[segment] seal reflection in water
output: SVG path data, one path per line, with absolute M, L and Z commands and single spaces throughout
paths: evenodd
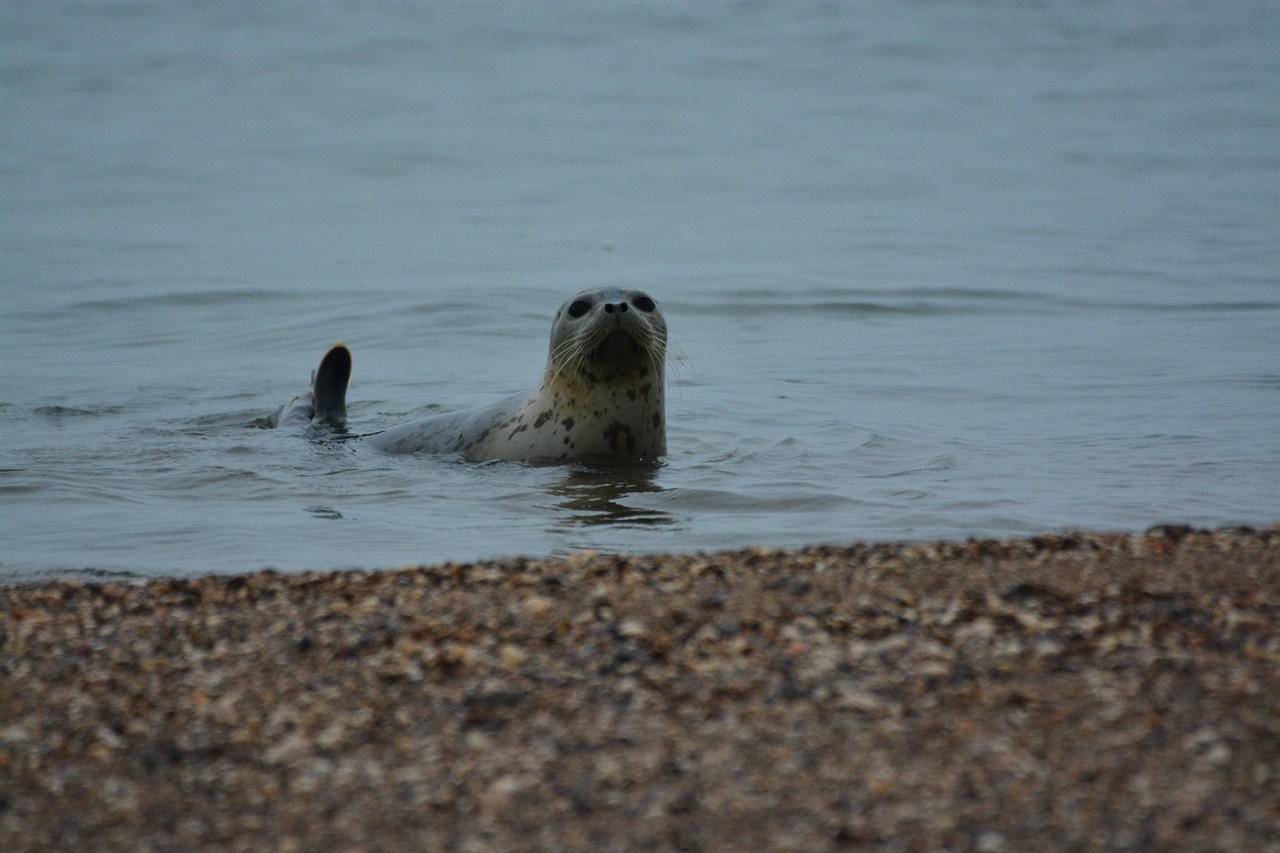
M 664 375 L 667 335 L 665 320 L 656 301 L 643 292 L 630 289 L 606 288 L 583 291 L 562 304 L 553 321 L 548 359 L 539 384 L 531 391 L 512 395 L 493 404 L 407 423 L 365 437 L 369 444 L 387 453 L 448 453 L 474 460 L 540 461 L 602 456 L 655 458 L 666 453 Z M 340 343 L 327 353 L 312 378 L 312 388 L 273 414 L 268 421 L 274 426 L 317 424 L 343 425 L 346 419 L 345 394 L 351 368 L 351 353 Z

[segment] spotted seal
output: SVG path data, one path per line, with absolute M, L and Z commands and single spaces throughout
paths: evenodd
M 371 446 L 388 453 L 456 454 L 471 460 L 543 461 L 599 456 L 655 458 L 666 453 L 664 375 L 667 340 L 666 322 L 655 299 L 637 289 L 601 288 L 582 291 L 562 304 L 553 321 L 548 358 L 539 383 L 532 391 L 519 393 L 485 406 L 431 417 L 363 436 Z M 272 425 L 343 424 L 346 418 L 345 393 L 351 366 L 350 352 L 340 343 L 327 353 L 313 377 L 312 389 L 277 411 L 271 418 Z

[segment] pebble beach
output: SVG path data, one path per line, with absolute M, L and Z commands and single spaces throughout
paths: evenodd
M 880 544 L 650 556 L 597 554 L 330 573 L 232 575 L 127 583 L 52 582 L 0 588 L 0 851 L 448 851 L 1225 850 L 1280 850 L 1280 527 L 1207 531 L 1161 526 L 1141 535 L 1073 533 L 1010 541 Z

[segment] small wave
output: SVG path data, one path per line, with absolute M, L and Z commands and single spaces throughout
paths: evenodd
M 123 407 L 117 406 L 86 406 L 82 407 L 54 405 L 52 406 L 43 406 L 32 409 L 32 413 L 56 422 L 78 418 L 86 418 L 120 414 L 125 411 Z
M 898 477 L 922 473 L 948 471 L 956 468 L 959 463 L 955 456 L 943 455 L 935 458 L 924 464 L 895 471 L 884 476 L 891 477 Z
M 12 568 L 0 565 L 0 577 L 5 585 L 20 586 L 30 586 L 66 580 L 74 580 L 88 583 L 103 582 L 141 582 L 148 579 L 148 575 L 133 571 L 95 567 L 35 569 Z
M 1013 304 L 1058 309 L 1071 306 L 1061 298 L 1031 291 L 948 287 L 916 289 L 815 288 L 794 290 L 758 289 L 713 293 L 714 303 L 681 305 L 681 313 L 709 315 L 747 316 L 776 312 L 854 316 L 926 316 L 989 313 L 996 310 L 1007 314 Z
M 659 499 L 650 502 L 675 508 L 708 512 L 786 512 L 791 513 L 829 510 L 856 505 L 860 502 L 848 497 L 830 493 L 796 492 L 774 496 L 754 495 L 725 490 L 701 488 L 680 488 L 664 491 Z
M 281 300 L 296 300 L 296 295 L 261 289 L 227 289 L 184 292 L 174 292 L 104 299 L 88 300 L 72 304 L 69 310 L 114 311 L 154 307 L 187 307 Z

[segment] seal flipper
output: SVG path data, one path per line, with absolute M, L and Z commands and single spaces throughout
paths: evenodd
M 345 405 L 345 397 L 352 368 L 352 357 L 348 348 L 342 343 L 337 343 L 326 353 L 312 378 L 312 392 L 314 407 L 312 422 L 336 425 L 344 425 L 347 417 Z
M 306 426 L 314 423 L 343 426 L 346 420 L 345 397 L 352 366 L 351 353 L 343 343 L 334 345 L 323 358 L 318 369 L 311 372 L 311 389 L 284 405 L 268 416 L 267 423 L 272 427 Z

